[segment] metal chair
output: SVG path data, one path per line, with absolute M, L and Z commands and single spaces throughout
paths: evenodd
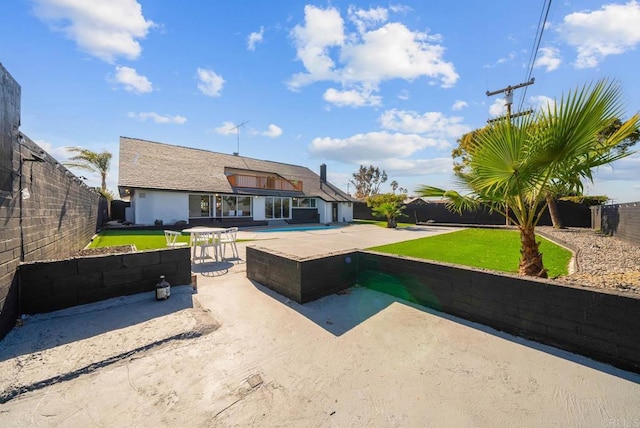
M 180 232 L 168 230 L 164 230 L 164 233 L 167 247 L 174 247 L 172 248 L 183 247 L 188 246 L 189 244 L 185 242 L 180 242 L 177 240 L 179 236 L 181 236 Z

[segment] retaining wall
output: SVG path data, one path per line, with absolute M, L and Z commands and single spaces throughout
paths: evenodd
M 185 285 L 191 282 L 190 248 L 178 248 L 100 256 L 79 257 L 64 260 L 24 263 L 19 266 L 20 290 L 20 297 L 22 312 L 28 314 L 47 312 L 121 296 L 154 290 L 160 275 L 165 275 L 168 282 L 172 285 Z
M 356 254 L 352 251 L 319 257 L 299 258 L 256 247 L 246 247 L 247 277 L 260 283 L 275 291 L 301 303 L 312 301 L 327 295 L 347 288 L 355 284 L 357 276 L 357 261 Z
M 380 291 L 450 314 L 489 326 L 502 331 L 590 357 L 640 374 L 640 300 L 638 296 L 563 285 L 550 280 L 538 280 L 410 258 L 361 251 L 331 255 L 320 263 L 320 258 L 308 259 L 323 267 L 307 277 L 303 275 L 306 259 L 299 260 L 263 249 L 247 247 L 247 277 L 301 303 L 330 294 L 356 284 Z

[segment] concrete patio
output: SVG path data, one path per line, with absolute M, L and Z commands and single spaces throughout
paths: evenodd
M 640 376 L 411 304 L 361 287 L 301 306 L 247 279 L 243 262 L 246 245 L 255 245 L 302 256 L 413 239 L 449 230 L 438 228 L 388 230 L 372 226 L 352 226 L 342 229 L 278 233 L 240 232 L 240 239 L 261 239 L 238 245 L 242 260 L 194 265 L 198 278 L 197 295 L 187 286 L 173 286 L 171 299 L 156 303 L 151 292 L 30 317 L 0 343 L 0 426 L 319 426 L 595 426 L 640 426 Z

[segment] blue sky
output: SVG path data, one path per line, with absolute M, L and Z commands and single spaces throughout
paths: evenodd
M 360 164 L 378 166 L 410 192 L 421 184 L 452 187 L 451 152 L 460 134 L 485 125 L 487 119 L 501 114 L 505 103 L 499 96 L 487 97 L 485 93 L 526 81 L 544 1 L 431 1 L 373 2 L 225 1 L 191 0 L 183 2 L 164 0 L 17 0 L 4 3 L 0 29 L 0 60 L 22 87 L 22 131 L 60 161 L 69 157 L 64 148 L 72 145 L 115 154 L 108 186 L 117 189 L 119 135 L 226 153 L 238 151 L 237 133 L 230 128 L 240 123 L 239 152 L 244 156 L 303 165 L 317 172 L 320 164 L 327 163 L 329 179 L 343 189 Z M 514 109 L 540 106 L 570 89 L 603 77 L 616 79 L 623 88 L 627 117 L 640 110 L 640 90 L 637 74 L 640 63 L 640 3 L 636 1 L 556 1 L 552 2 L 533 73 L 535 84 L 514 93 Z M 599 169 L 594 183 L 587 186 L 588 194 L 606 194 L 616 202 L 640 201 L 640 154 Z M 80 171 L 91 185 L 99 185 L 99 178 Z

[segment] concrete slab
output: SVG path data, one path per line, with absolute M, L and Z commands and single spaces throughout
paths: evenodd
M 241 259 L 221 269 L 199 265 L 198 294 L 179 286 L 167 303 L 175 306 L 149 306 L 143 317 L 132 316 L 137 299 L 146 301 L 146 296 L 129 296 L 114 304 L 101 303 L 29 319 L 0 343 L 0 359 L 3 389 L 29 384 L 85 366 L 93 357 L 104 360 L 119 343 L 118 356 L 147 342 L 161 342 L 163 325 L 167 337 L 190 331 L 207 332 L 193 337 L 162 342 L 105 366 L 22 392 L 0 405 L 0 427 L 27 426 L 370 426 L 379 427 L 404 426 L 629 426 L 640 425 L 640 376 L 417 306 L 361 287 L 300 306 L 247 279 Z M 381 229 L 365 236 L 349 233 L 340 238 L 317 237 L 318 247 L 328 238 L 341 245 L 393 239 L 409 235 Z M 274 239 L 272 243 L 294 251 L 313 251 L 303 241 L 291 236 L 289 244 Z M 56 332 L 72 339 L 56 343 Z M 254 385 L 258 375 L 262 383 Z

